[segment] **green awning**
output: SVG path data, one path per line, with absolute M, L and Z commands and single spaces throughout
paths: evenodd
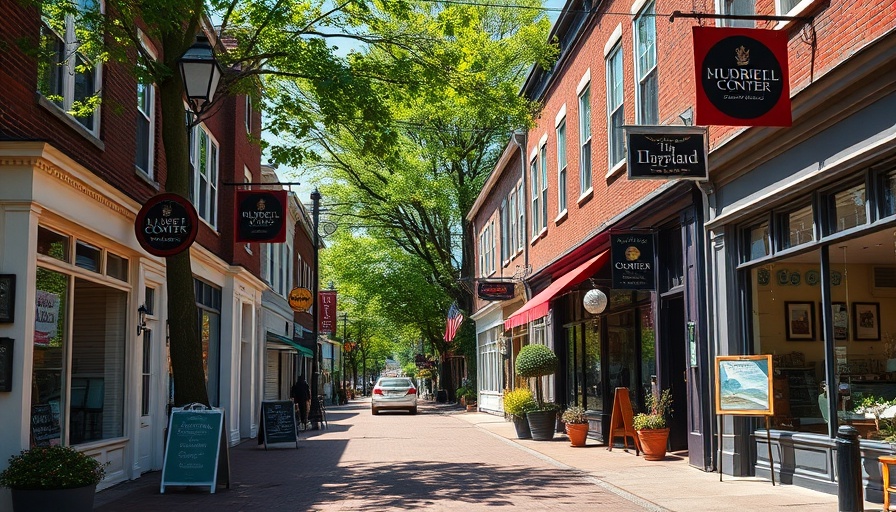
M 305 347 L 300 345 L 291 339 L 284 336 L 279 335 L 268 332 L 267 337 L 292 347 L 298 351 L 298 353 L 306 357 L 313 358 L 313 351 Z

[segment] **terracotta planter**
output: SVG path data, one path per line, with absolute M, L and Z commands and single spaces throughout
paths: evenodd
M 531 439 L 532 435 L 530 430 L 528 421 L 525 414 L 519 416 L 512 416 L 512 421 L 514 425 L 517 436 L 520 439 Z
M 638 430 L 637 434 L 645 460 L 656 461 L 665 459 L 669 433 L 668 427 L 663 429 L 652 429 Z
M 11 493 L 14 512 L 43 512 L 51 510 L 63 510 L 71 512 L 92 512 L 96 490 L 96 484 L 73 489 L 27 490 L 12 489 Z
M 474 401 L 473 403 L 467 403 L 466 406 L 466 411 L 470 412 L 474 412 L 477 411 L 477 405 Z
M 567 423 L 565 425 L 565 429 L 570 441 L 572 447 L 580 447 L 585 446 L 589 427 L 588 423 L 580 424 L 573 424 Z
M 553 439 L 556 428 L 556 423 L 557 411 L 537 411 L 530 412 L 526 415 L 533 440 L 549 440 Z

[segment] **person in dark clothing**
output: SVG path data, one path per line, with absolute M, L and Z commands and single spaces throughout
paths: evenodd
M 308 421 L 308 415 L 310 408 L 311 397 L 310 394 L 310 387 L 302 375 L 298 379 L 291 389 L 291 396 L 296 406 L 299 416 L 300 424 L 302 429 L 306 428 Z

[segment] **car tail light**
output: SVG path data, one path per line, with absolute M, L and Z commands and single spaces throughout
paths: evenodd
M 414 388 L 410 388 L 407 392 L 407 394 L 416 394 L 416 389 Z
M 373 394 L 378 395 L 383 395 L 383 392 L 381 388 L 374 388 L 373 393 Z

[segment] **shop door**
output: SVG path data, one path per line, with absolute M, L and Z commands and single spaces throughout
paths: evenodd
M 155 376 L 153 351 L 154 345 L 153 332 L 150 328 L 142 331 L 142 351 L 140 393 L 140 405 L 141 411 L 137 439 L 137 467 L 140 474 L 153 470 L 152 464 L 154 452 L 154 429 L 156 425 L 154 412 L 156 408 L 154 402 L 160 398 L 159 394 L 152 391 L 156 389 Z
M 661 338 L 661 349 L 662 359 L 660 363 L 663 373 L 660 378 L 661 388 L 671 390 L 673 399 L 672 406 L 673 412 L 669 421 L 670 433 L 669 444 L 672 451 L 688 450 L 688 418 L 690 409 L 688 398 L 687 380 L 685 322 L 684 300 L 682 295 L 678 295 L 662 299 Z

